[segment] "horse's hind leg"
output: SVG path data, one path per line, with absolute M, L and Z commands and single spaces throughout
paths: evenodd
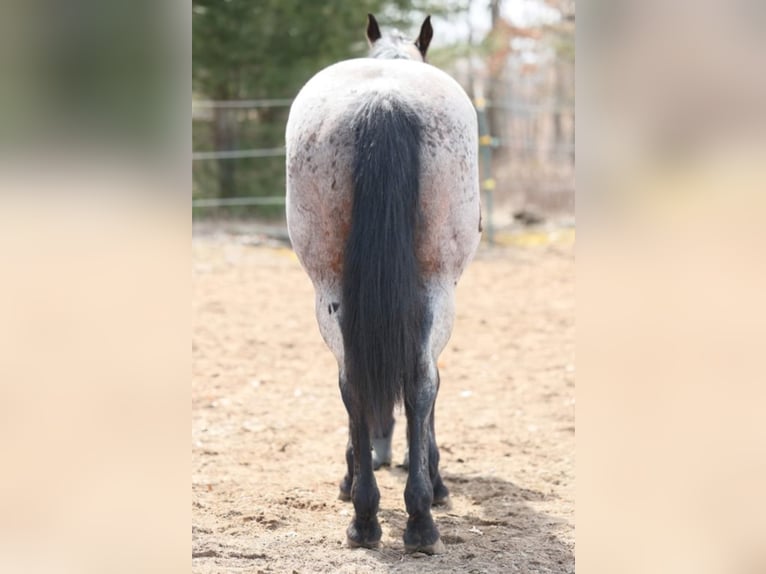
M 378 432 L 372 439 L 372 458 L 374 470 L 378 470 L 381 466 L 387 466 L 391 464 L 391 447 L 393 432 L 395 421 L 392 413 L 390 418 L 384 426 L 382 431 Z M 340 484 L 338 499 L 345 501 L 350 501 L 354 472 L 354 462 L 353 447 L 351 437 L 351 423 L 349 426 L 349 438 L 345 454 L 347 467 L 347 471 Z
M 405 399 L 405 409 L 408 423 L 409 465 L 408 479 L 405 489 L 405 502 L 409 517 L 404 535 L 405 548 L 409 553 L 418 551 L 433 554 L 444 552 L 444 547 L 431 514 L 431 508 L 434 498 L 434 491 L 430 470 L 432 414 L 437 393 L 438 377 L 435 365 L 430 362 L 421 366 L 417 380 L 407 391 Z
M 345 482 L 350 482 L 350 497 L 354 505 L 355 515 L 347 530 L 347 544 L 353 548 L 360 547 L 373 548 L 379 545 L 382 533 L 377 517 L 380 495 L 373 472 L 369 425 L 364 415 L 351 405 L 355 403 L 349 399 L 349 387 L 341 381 L 341 393 L 349 414 L 349 427 L 350 443 L 346 455 L 349 466 L 348 473 L 341 486 L 341 498 Z
M 435 437 L 435 407 L 431 413 L 429 424 L 429 472 L 433 488 L 433 499 L 432 506 L 449 506 L 450 502 L 449 497 L 449 492 L 442 479 L 439 469 L 440 459 L 440 455 L 437 443 Z M 404 461 L 401 466 L 407 470 L 409 467 L 409 453 L 405 453 Z
M 349 437 L 345 454 L 347 467 L 347 471 L 339 486 L 339 492 L 338 499 L 345 501 L 351 501 L 351 490 L 353 482 L 353 474 L 354 472 L 353 467 L 354 463 L 353 458 L 353 448 L 351 440 L 351 428 L 349 423 Z
M 341 377 L 339 384 L 343 402 L 349 414 L 349 433 L 345 456 L 347 467 L 347 471 L 340 484 L 338 499 L 345 501 L 351 501 L 351 492 L 354 475 L 354 454 L 352 440 L 352 433 L 351 406 L 347 388 Z
M 433 497 L 432 506 L 449 506 L 449 492 L 442 479 L 439 470 L 440 455 L 435 436 L 435 408 L 432 407 L 429 424 L 429 473 L 433 487 Z M 437 369 L 437 393 L 439 385 L 439 375 Z

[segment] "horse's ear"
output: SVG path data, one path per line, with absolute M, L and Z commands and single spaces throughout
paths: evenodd
M 427 16 L 422 25 L 418 38 L 415 43 L 423 58 L 425 61 L 426 54 L 431 40 L 433 36 L 433 28 L 431 27 L 430 16 Z
M 381 33 L 377 22 L 373 14 L 369 13 L 368 16 L 368 23 L 366 32 L 367 38 L 370 44 L 371 45 L 379 39 L 381 38 Z

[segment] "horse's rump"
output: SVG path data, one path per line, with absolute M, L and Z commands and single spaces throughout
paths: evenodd
M 479 238 L 479 204 L 476 112 L 461 87 L 445 73 L 429 65 L 405 60 L 381 60 L 365 58 L 345 61 L 322 70 L 307 83 L 294 102 L 287 128 L 287 211 L 291 240 L 302 264 L 314 282 L 333 282 L 342 273 L 343 249 L 351 226 L 352 172 L 355 145 L 354 122 L 361 109 L 380 98 L 405 105 L 419 118 L 421 126 L 419 209 L 422 215 L 419 224 L 416 249 L 421 268 L 426 275 L 457 279 L 475 251 Z

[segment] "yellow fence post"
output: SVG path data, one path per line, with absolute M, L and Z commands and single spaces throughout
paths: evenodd
M 486 211 L 486 216 L 484 219 L 487 240 L 489 245 L 494 245 L 493 202 L 493 192 L 495 188 L 495 181 L 492 177 L 491 172 L 491 161 L 492 147 L 494 147 L 494 141 L 489 131 L 488 122 L 486 114 L 486 99 L 479 97 L 474 101 L 478 117 L 480 155 L 481 167 L 481 187 L 484 197 L 484 204 Z

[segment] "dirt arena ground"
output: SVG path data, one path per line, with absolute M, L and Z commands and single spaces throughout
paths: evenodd
M 443 477 L 451 493 L 452 507 L 434 513 L 448 552 L 442 556 L 405 555 L 401 537 L 406 520 L 403 497 L 406 474 L 401 468 L 381 469 L 376 475 L 381 492 L 382 545 L 379 550 L 352 550 L 345 548 L 345 530 L 353 510 L 350 504 L 337 500 L 338 483 L 344 473 L 347 418 L 338 392 L 335 360 L 323 344 L 314 319 L 312 286 L 290 250 L 249 237 L 195 232 L 193 247 L 192 511 L 193 573 L 249 572 L 350 572 L 573 573 L 574 555 L 574 239 L 513 241 L 514 245 L 481 250 L 459 284 L 454 334 L 440 361 L 442 385 L 436 408 L 437 439 L 441 448 Z M 405 448 L 405 420 L 398 412 L 394 444 L 394 461 L 401 461 Z

